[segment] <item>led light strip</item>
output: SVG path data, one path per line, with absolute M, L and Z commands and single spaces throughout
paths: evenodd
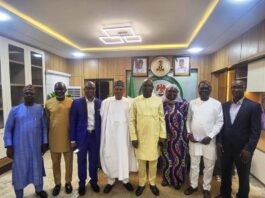
M 116 51 L 137 50 L 150 50 L 169 49 L 188 48 L 191 43 L 198 33 L 209 17 L 215 8 L 219 1 L 220 0 L 215 0 L 210 4 L 202 18 L 196 27 L 191 35 L 191 36 L 187 43 L 181 44 L 167 44 L 145 45 L 126 46 L 108 47 L 87 47 L 85 48 L 81 47 L 66 37 L 62 35 L 46 25 L 34 19 L 27 15 L 1 0 L 0 1 L 0 6 L 4 8 L 22 19 L 35 27 L 45 33 L 46 33 L 56 39 L 70 46 L 80 50 L 83 51 L 88 51 L 92 52 L 95 51 Z

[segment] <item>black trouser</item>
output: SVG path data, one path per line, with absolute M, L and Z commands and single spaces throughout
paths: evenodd
M 249 178 L 251 163 L 252 158 L 248 163 L 244 164 L 241 160 L 240 158 L 240 154 L 232 154 L 230 150 L 230 154 L 229 152 L 225 153 L 224 152 L 221 158 L 222 170 L 222 178 L 220 191 L 222 195 L 226 198 L 230 198 L 232 189 L 231 187 L 232 183 L 232 176 L 233 164 L 235 164 L 237 171 L 239 179 L 239 190 L 238 188 L 237 198 L 248 198 L 249 190 Z

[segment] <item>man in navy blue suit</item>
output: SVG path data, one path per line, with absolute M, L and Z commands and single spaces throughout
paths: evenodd
M 75 100 L 72 105 L 70 115 L 70 137 L 72 149 L 78 149 L 77 157 L 78 159 L 78 167 L 79 187 L 78 191 L 81 196 L 85 194 L 85 185 L 87 177 L 87 156 L 89 156 L 89 175 L 91 179 L 90 184 L 94 192 L 99 192 L 100 189 L 97 183 L 98 179 L 97 174 L 97 170 L 99 162 L 100 135 L 101 127 L 100 109 L 101 105 L 101 101 L 94 97 L 96 88 L 95 83 L 88 81 L 85 86 L 84 91 L 86 96 Z
M 237 198 L 248 198 L 249 190 L 249 176 L 251 164 L 252 157 L 258 141 L 260 136 L 261 128 L 261 106 L 257 103 L 250 100 L 244 97 L 244 92 L 246 87 L 244 82 L 238 80 L 233 82 L 231 87 L 232 91 L 233 100 L 229 102 L 223 103 L 224 126 L 219 134 L 218 141 L 217 145 L 218 151 L 221 156 L 222 171 L 221 176 L 222 177 L 220 190 L 220 194 L 215 198 L 230 198 L 231 194 L 232 174 L 233 164 L 235 164 L 239 178 L 239 187 L 237 195 Z

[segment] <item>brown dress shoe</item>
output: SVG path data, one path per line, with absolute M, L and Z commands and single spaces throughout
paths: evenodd
M 211 198 L 211 194 L 210 191 L 206 190 L 203 190 L 203 194 L 204 198 Z
M 184 192 L 185 195 L 190 195 L 197 191 L 197 188 L 192 188 L 191 186 L 187 188 Z

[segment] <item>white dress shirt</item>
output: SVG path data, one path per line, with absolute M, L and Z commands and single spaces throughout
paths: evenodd
M 233 124 L 238 113 L 243 102 L 244 98 L 244 97 L 235 103 L 232 101 L 232 103 L 230 107 L 230 112 L 231 124 Z
M 94 130 L 95 128 L 95 113 L 94 102 L 94 98 L 93 101 L 89 101 L 86 97 L 87 109 L 87 113 L 88 123 L 87 130 L 90 131 Z

